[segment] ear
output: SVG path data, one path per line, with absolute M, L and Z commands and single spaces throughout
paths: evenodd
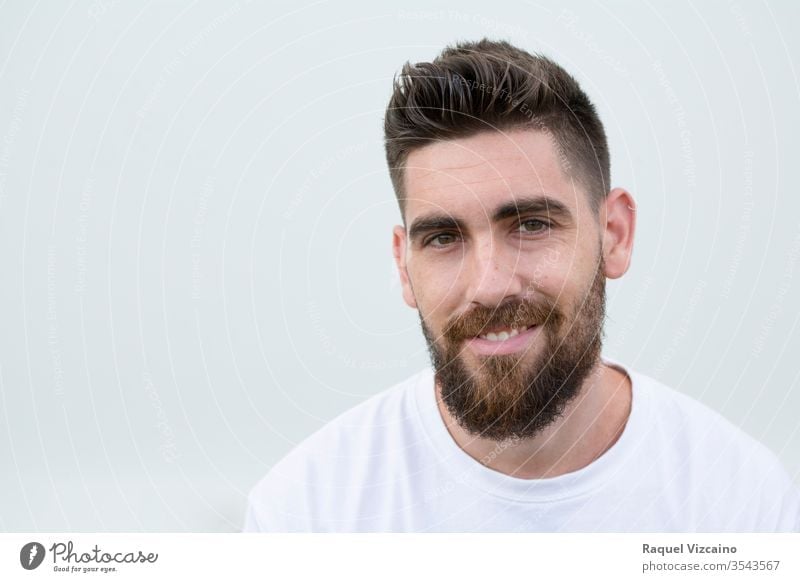
M 603 237 L 603 254 L 605 262 L 605 276 L 612 279 L 619 278 L 627 272 L 631 259 L 633 247 L 636 219 L 636 204 L 631 194 L 622 188 L 615 188 L 609 192 L 601 213 L 601 228 L 604 228 Z
M 409 279 L 406 262 L 407 257 L 406 240 L 406 232 L 404 227 L 399 225 L 394 227 L 393 232 L 393 239 L 392 243 L 394 259 L 398 270 L 402 285 L 403 298 L 407 305 L 413 309 L 417 308 L 416 300 Z

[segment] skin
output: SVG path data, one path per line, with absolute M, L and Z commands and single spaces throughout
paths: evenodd
M 611 189 L 597 214 L 593 212 L 585 188 L 568 173 L 548 132 L 525 129 L 485 132 L 466 138 L 438 142 L 412 151 L 408 156 L 404 180 L 407 198 L 404 215 L 405 226 L 393 227 L 393 253 L 402 283 L 404 302 L 418 311 L 435 337 L 439 337 L 448 321 L 476 306 L 495 307 L 505 300 L 542 294 L 570 313 L 575 313 L 596 272 L 599 255 L 604 258 L 604 277 L 617 279 L 629 269 L 635 230 L 635 203 L 631 194 L 622 188 Z M 440 387 L 436 387 L 440 413 L 454 440 L 466 453 L 493 469 L 520 478 L 554 477 L 585 467 L 611 447 L 621 434 L 631 410 L 631 382 L 625 373 L 598 361 L 576 397 L 556 421 L 531 438 L 501 443 L 465 432 L 447 410 L 440 398 Z M 555 204 L 495 220 L 495 210 L 510 203 L 522 208 L 527 200 L 544 196 L 566 208 L 570 216 L 549 211 Z M 412 232 L 423 219 L 437 216 L 459 221 L 455 229 L 442 224 L 416 234 Z M 480 357 L 465 343 L 462 354 L 473 372 L 480 367 Z M 534 335 L 526 347 L 523 359 L 532 359 L 540 348 Z

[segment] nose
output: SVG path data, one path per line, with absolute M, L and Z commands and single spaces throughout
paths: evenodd
M 525 289 L 518 274 L 523 256 L 518 249 L 509 248 L 496 242 L 491 237 L 476 243 L 472 250 L 472 256 L 466 257 L 465 274 L 469 281 L 468 300 L 474 304 L 479 304 L 486 307 L 494 307 L 499 305 L 510 298 L 519 298 Z

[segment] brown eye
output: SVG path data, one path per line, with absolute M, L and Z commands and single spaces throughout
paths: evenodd
M 531 220 L 526 220 L 520 223 L 520 229 L 522 232 L 535 233 L 540 232 L 546 230 L 549 226 L 546 222 L 536 219 L 529 219 Z
M 456 235 L 449 233 L 441 233 L 430 238 L 428 241 L 426 246 L 441 247 L 447 246 L 455 242 L 457 238 Z

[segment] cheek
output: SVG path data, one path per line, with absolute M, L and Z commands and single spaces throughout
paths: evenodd
M 586 290 L 591 286 L 595 273 L 595 267 L 583 262 L 573 255 L 563 261 L 557 260 L 553 257 L 538 264 L 531 277 L 530 284 L 538 293 L 544 295 L 557 304 L 566 317 L 571 317 L 585 300 Z
M 413 287 L 415 298 L 419 309 L 428 324 L 438 328 L 446 322 L 458 308 L 460 300 L 464 293 L 461 288 L 465 277 L 458 276 L 460 265 L 444 264 L 437 264 L 433 262 L 420 262 L 413 264 L 408 264 L 407 268 Z
M 553 296 L 557 295 L 563 284 L 565 277 L 564 266 L 559 262 L 557 258 L 545 258 L 542 260 L 537 260 L 533 266 L 526 275 L 528 283 L 528 291 L 535 291 L 546 295 Z
M 524 275 L 527 282 L 527 294 L 536 293 L 545 295 L 562 305 L 569 302 L 576 290 L 581 288 L 581 283 L 584 278 L 579 264 L 574 261 L 574 255 L 565 253 L 555 249 L 547 251 L 536 257 L 534 264 Z

